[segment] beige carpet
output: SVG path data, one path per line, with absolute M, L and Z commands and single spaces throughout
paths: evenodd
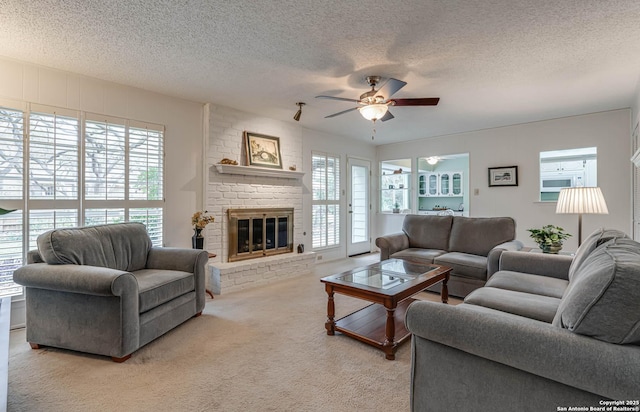
M 134 353 L 131 359 L 122 364 L 113 363 L 109 358 L 50 348 L 31 350 L 25 339 L 25 330 L 11 332 L 8 404 L 8 411 L 386 411 L 409 411 L 410 343 L 404 344 L 399 350 L 394 361 L 385 360 L 381 351 L 342 335 L 327 336 L 324 328 L 327 296 L 319 279 L 324 276 L 378 260 L 377 254 L 362 257 L 317 265 L 315 275 L 288 279 L 246 290 L 222 295 L 208 301 L 202 316 L 191 320 Z M 367 304 L 364 301 L 336 295 L 336 312 L 339 317 Z

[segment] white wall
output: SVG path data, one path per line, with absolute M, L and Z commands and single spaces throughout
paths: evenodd
M 369 143 L 340 136 L 336 136 L 309 129 L 303 129 L 304 164 L 306 173 L 303 181 L 307 189 L 311 187 L 311 152 L 317 151 L 340 156 L 341 168 L 341 194 L 340 209 L 341 247 L 317 251 L 319 259 L 329 260 L 346 257 L 348 205 L 346 189 L 347 185 L 347 162 L 349 157 L 369 160 L 371 164 L 372 175 L 370 189 L 372 207 L 372 226 L 371 230 L 372 248 L 373 250 L 376 230 L 374 216 L 378 194 L 375 190 L 376 186 L 376 174 L 377 166 L 375 160 L 376 155 L 375 146 Z M 302 241 L 307 249 L 311 251 L 311 210 L 312 198 L 311 191 L 306 189 L 303 196 L 303 210 L 308 211 L 304 220 L 304 235 Z
M 602 189 L 609 208 L 609 215 L 583 215 L 583 237 L 600 226 L 615 228 L 631 234 L 631 178 L 630 109 L 611 111 L 537 122 L 387 145 L 378 146 L 378 161 L 392 159 L 464 153 L 469 153 L 469 188 L 471 192 L 469 203 L 469 216 L 512 216 L 517 222 L 517 237 L 529 246 L 535 246 L 525 230 L 548 224 L 560 225 L 574 235 L 565 244 L 565 250 L 575 250 L 577 246 L 577 215 L 555 215 L 555 203 L 539 203 L 539 152 L 543 151 L 596 146 L 598 151 L 598 184 Z M 488 167 L 518 166 L 518 187 L 488 187 Z M 378 215 L 378 226 L 389 231 L 397 230 L 398 226 L 387 222 L 387 215 Z M 387 233 L 379 230 L 378 235 Z M 476 188 L 479 193 L 474 195 Z
M 192 102 L 114 83 L 7 59 L 0 58 L 0 97 L 17 100 L 137 120 L 166 126 L 165 139 L 165 193 L 166 199 L 164 236 L 165 246 L 190 247 L 192 230 L 190 220 L 192 213 L 203 205 L 202 162 L 203 107 L 201 103 Z

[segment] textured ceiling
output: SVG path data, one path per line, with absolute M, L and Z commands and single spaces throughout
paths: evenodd
M 409 83 L 393 97 L 441 97 L 437 107 L 393 107 L 394 120 L 377 124 L 375 142 L 381 144 L 631 106 L 640 71 L 640 2 L 636 0 L 524 0 L 442 1 L 414 0 L 352 1 L 337 0 L 201 1 L 181 0 L 0 0 L 0 55 L 193 100 L 223 105 L 291 122 L 297 100 L 306 102 L 300 124 L 309 128 L 371 141 L 372 125 L 355 112 L 324 120 L 324 116 L 352 107 L 351 103 L 313 98 L 319 94 L 355 98 L 368 89 L 364 78 L 369 75 L 398 78 Z

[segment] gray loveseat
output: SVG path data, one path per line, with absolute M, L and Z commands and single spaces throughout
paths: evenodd
M 629 401 L 629 407 L 636 408 L 640 399 L 640 274 L 640 244 L 626 237 L 622 232 L 602 229 L 593 233 L 581 246 L 574 257 L 521 252 L 506 252 L 502 254 L 499 271 L 492 276 L 484 287 L 469 294 L 462 304 L 455 306 L 419 301 L 410 305 L 406 314 L 406 324 L 412 335 L 411 403 L 413 411 L 469 410 L 496 411 L 554 411 L 572 407 L 606 407 L 608 400 Z
M 522 242 L 515 240 L 515 221 L 508 217 L 474 218 L 455 216 L 407 215 L 403 222 L 402 232 L 376 238 L 376 244 L 380 249 L 380 259 L 385 260 L 391 258 L 406 259 L 419 262 L 433 263 L 453 268 L 448 286 L 449 294 L 462 297 L 485 284 L 487 280 L 497 269 L 500 256 L 504 250 L 522 250 Z M 439 291 L 440 284 L 431 289 Z
M 14 281 L 26 287 L 27 340 L 34 349 L 44 345 L 109 356 L 115 361 L 121 362 L 129 358 L 134 351 L 192 317 L 201 314 L 205 304 L 205 267 L 208 257 L 207 252 L 201 250 L 153 247 L 144 225 L 137 223 L 116 224 L 52 230 L 41 235 L 37 238 L 38 250 L 29 252 L 28 263 L 14 272 Z

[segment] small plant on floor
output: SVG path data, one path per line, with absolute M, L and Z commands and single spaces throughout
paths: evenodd
M 539 229 L 528 229 L 530 235 L 542 250 L 544 253 L 556 253 L 561 249 L 564 240 L 572 236 L 572 235 L 565 232 L 563 228 L 552 225 L 546 225 Z

